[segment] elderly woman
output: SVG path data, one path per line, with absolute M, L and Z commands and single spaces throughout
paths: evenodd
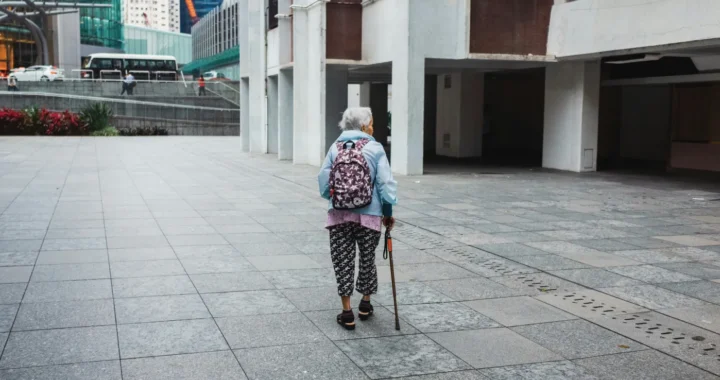
M 373 315 L 373 307 L 370 302 L 370 296 L 377 292 L 378 284 L 377 271 L 375 263 L 375 251 L 381 238 L 381 226 L 385 225 L 388 230 L 393 229 L 392 205 L 396 204 L 397 183 L 393 178 L 383 146 L 373 139 L 373 120 L 370 108 L 347 108 L 339 125 L 342 133 L 329 150 L 318 176 L 319 188 L 322 197 L 330 201 L 327 222 L 330 238 L 331 255 L 343 308 L 343 312 L 337 316 L 337 323 L 349 330 L 355 329 L 355 320 L 351 305 L 351 296 L 354 289 L 356 244 L 359 248 L 359 274 L 355 288 L 363 297 L 358 308 L 358 315 L 361 320 L 366 320 Z

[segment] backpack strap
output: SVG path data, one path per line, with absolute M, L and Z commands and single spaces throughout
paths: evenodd
M 368 142 L 369 144 L 370 139 L 360 139 L 356 141 L 349 140 L 338 142 L 336 144 L 338 152 L 342 151 L 347 146 L 349 142 L 350 143 L 352 144 L 350 148 L 354 148 L 361 149 L 361 151 Z
M 368 144 L 370 140 L 368 139 L 361 139 L 357 141 L 355 147 L 361 150 L 365 147 L 364 146 Z

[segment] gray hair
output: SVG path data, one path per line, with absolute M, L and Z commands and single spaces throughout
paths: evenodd
M 363 126 L 368 126 L 372 118 L 372 110 L 368 107 L 352 107 L 346 109 L 343 114 L 342 119 L 339 124 L 339 128 L 343 131 L 357 130 L 361 130 Z

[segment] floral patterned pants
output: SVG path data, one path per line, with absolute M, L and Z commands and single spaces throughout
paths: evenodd
M 356 290 L 363 295 L 376 294 L 378 286 L 377 269 L 375 263 L 375 252 L 380 240 L 381 232 L 366 228 L 356 223 L 343 223 L 329 228 L 330 236 L 331 256 L 338 286 L 338 295 L 343 296 L 351 296 L 353 292 L 354 272 L 355 266 L 356 244 L 359 248 L 359 274 L 357 281 Z

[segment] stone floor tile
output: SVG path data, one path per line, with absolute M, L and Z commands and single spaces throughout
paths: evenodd
M 462 371 L 434 374 L 428 375 L 424 375 L 405 377 L 400 378 L 399 380 L 487 380 L 487 378 L 476 371 L 472 370 L 464 370 Z
M 207 246 L 190 246 L 174 247 L 172 249 L 180 260 L 189 260 L 212 259 L 231 258 L 242 257 L 242 255 L 235 247 L 228 245 L 211 245 Z
M 415 282 L 396 283 L 396 289 L 397 301 L 399 305 L 422 304 L 430 303 L 451 302 L 455 300 L 432 288 L 429 283 Z M 382 305 L 393 306 L 392 287 L 386 286 L 378 288 L 378 293 L 371 298 Z
M 716 240 L 709 239 L 694 235 L 678 235 L 676 236 L 657 236 L 654 238 L 661 240 L 667 241 L 678 244 L 684 246 L 698 247 L 701 246 L 711 246 L 719 244 Z
M 1 369 L 87 362 L 119 359 L 117 335 L 114 325 L 97 327 L 74 328 L 66 329 L 13 332 L 8 339 L 0 364 Z
M 107 250 L 102 249 L 100 250 L 93 250 L 43 251 L 37 256 L 37 265 L 69 264 L 94 263 L 108 263 L 108 255 Z
M 32 275 L 32 281 L 63 281 L 82 280 L 105 279 L 110 278 L 110 273 L 108 265 L 105 261 L 98 263 L 57 264 L 51 265 L 36 265 Z
M 130 278 L 114 279 L 112 283 L 113 285 L 113 293 L 115 298 L 139 297 L 144 296 L 156 296 L 186 294 L 194 294 L 198 293 L 187 275 L 181 276 L 170 276 L 152 277 Z
M 0 370 L 0 378 L 4 380 L 24 380 L 28 379 L 39 380 L 122 380 L 119 360 L 113 360 L 111 361 L 104 361 L 84 363 L 56 365 L 41 367 L 11 369 L 5 370 Z
M 556 362 L 551 362 L 511 366 L 485 369 L 480 371 L 484 378 L 490 380 L 546 380 L 550 379 L 555 380 L 600 380 L 591 371 L 581 366 L 574 364 L 569 361 L 558 361 Z
M 663 288 L 709 302 L 713 303 L 720 304 L 720 283 L 708 281 L 693 281 L 689 282 L 667 283 L 658 284 L 656 285 Z
M 456 265 L 448 263 L 428 263 L 426 264 L 412 264 L 401 266 L 395 269 L 396 275 L 403 274 L 413 281 L 423 281 L 444 280 L 464 278 L 477 277 L 477 275 Z
M 217 233 L 216 229 L 209 225 L 174 225 L 172 226 L 166 226 L 162 227 L 162 231 L 166 236 L 181 235 L 204 235 L 215 234 Z
M 128 261 L 112 262 L 110 266 L 113 279 L 114 278 L 143 277 L 182 275 L 186 273 L 179 260 L 175 259 L 170 260 Z
M 568 359 L 577 359 L 630 351 L 634 351 L 646 349 L 646 347 L 620 335 L 583 320 L 570 320 L 515 327 L 511 330 L 552 351 L 557 353 Z
M 512 260 L 513 260 L 530 267 L 546 271 L 569 269 L 587 268 L 588 265 L 552 254 L 547 255 L 529 256 L 523 256 L 513 257 Z
M 720 266 L 716 266 L 703 263 L 668 263 L 666 264 L 657 264 L 658 267 L 673 271 L 682 273 L 686 275 L 708 280 L 720 279 Z
M 214 318 L 224 317 L 271 314 L 292 312 L 296 311 L 296 307 L 279 292 L 274 290 L 264 290 L 262 291 L 234 292 L 226 293 L 211 293 L 203 294 L 202 297 Z
M 44 229 L 29 230 L 25 229 L 0 229 L 0 240 L 20 240 L 37 239 L 41 239 L 45 238 L 46 230 Z
M 560 256 L 593 266 L 600 267 L 604 267 L 630 265 L 637 265 L 639 262 L 625 257 L 599 251 L 563 241 L 555 241 L 553 242 L 538 242 L 526 243 L 530 246 L 550 252 Z
M 164 236 L 131 236 L 129 237 L 125 236 L 123 237 L 107 237 L 107 247 L 110 249 L 142 248 L 156 248 L 169 247 L 168 239 Z
M 342 379 L 347 380 L 361 380 L 368 379 L 358 367 L 330 342 L 317 343 L 235 350 L 235 354 L 249 379 L 262 379 L 285 380 L 307 379 L 328 380 Z
M 304 253 L 291 245 L 286 243 L 248 243 L 244 244 L 233 244 L 243 256 L 278 256 L 299 255 Z M 323 245 L 330 247 L 327 243 Z M 329 254 L 329 247 L 328 252 Z
M 576 317 L 544 303 L 529 297 L 519 297 L 499 298 L 466 302 L 465 305 L 494 320 L 505 326 L 514 326 L 576 319 Z
M 78 250 L 101 249 L 107 248 L 105 238 L 75 238 L 73 239 L 45 239 L 42 246 L 42 251 L 71 250 Z
M 625 242 L 620 241 L 616 239 L 584 239 L 580 240 L 572 241 L 572 243 L 588 248 L 594 249 L 607 252 L 612 251 L 616 251 L 637 249 L 638 246 Z
M 33 266 L 13 266 L 11 267 L 0 267 L 0 284 L 13 283 L 24 283 L 29 281 L 31 273 L 33 272 Z
M 180 246 L 196 246 L 217 245 L 230 244 L 219 234 L 198 234 L 194 235 L 177 235 L 167 236 L 167 239 L 173 247 Z
M 17 304 L 7 304 L 5 305 L 0 305 L 0 333 L 6 332 L 10 331 L 14 320 L 16 316 L 19 305 Z
M 0 252 L 18 252 L 39 251 L 43 244 L 43 239 L 34 239 L 32 240 L 0 240 Z
M 669 356 L 654 350 L 642 351 L 577 360 L 575 363 L 599 375 L 601 379 L 626 380 L 650 379 L 655 380 L 671 380 L 682 379 L 705 380 L 717 379 L 716 376 Z
M 105 238 L 105 229 L 101 227 L 99 228 L 74 228 L 52 229 L 48 230 L 45 238 L 50 239 L 77 238 Z
M 71 281 L 49 282 L 31 282 L 28 286 L 23 301 L 24 303 L 47 302 L 77 301 L 112 298 L 111 280 L 103 279 L 101 280 L 87 280 Z
M 78 327 L 86 327 L 110 325 L 115 325 L 115 315 L 113 307 L 113 301 L 109 299 L 96 300 L 59 302 L 27 303 L 22 304 L 19 310 L 12 331 L 51 329 Z
M 395 318 L 391 307 L 387 309 L 381 306 L 375 305 L 374 314 L 370 319 L 363 321 L 356 317 L 356 329 L 351 331 L 346 330 L 336 323 L 332 323 L 336 320 L 337 315 L 341 309 L 336 307 L 335 309 L 322 311 L 305 312 L 305 315 L 328 337 L 333 340 L 340 340 L 390 336 L 401 335 L 417 334 L 420 332 L 401 318 L 400 320 L 400 330 L 395 330 Z
M 720 333 L 720 306 L 711 304 L 708 304 L 700 306 L 666 309 L 661 310 L 662 313 L 703 328 L 712 331 L 716 333 Z
M 321 269 L 310 269 L 296 270 L 276 271 L 264 272 L 263 275 L 274 285 L 279 289 L 286 289 L 301 288 L 323 286 L 332 286 L 336 285 L 335 275 L 333 269 L 327 268 Z M 380 278 L 380 271 L 378 268 L 378 273 Z
M 172 248 L 168 247 L 162 247 L 160 248 L 138 248 L 116 249 L 112 249 L 108 250 L 109 260 L 112 262 L 137 261 L 166 260 L 172 260 L 177 258 Z
M 483 250 L 503 257 L 510 258 L 517 256 L 525 256 L 546 255 L 550 253 L 518 243 L 508 243 L 506 244 L 498 244 L 480 245 L 476 247 Z
M 510 288 L 523 292 L 524 295 L 538 295 L 544 292 L 563 291 L 569 291 L 585 289 L 583 286 L 570 282 L 546 273 L 531 273 L 533 274 L 515 275 L 496 277 L 491 278 L 491 280 Z
M 0 304 L 12 304 L 19 303 L 22 301 L 25 290 L 27 284 L 23 283 L 13 283 L 11 284 L 0 284 Z
M 122 361 L 123 380 L 143 380 L 147 379 L 160 380 L 243 380 L 247 379 L 235 357 L 231 351 L 212 352 L 155 357 L 132 359 Z
M 222 273 L 200 274 L 192 274 L 190 276 L 199 293 L 231 292 L 274 289 L 275 287 L 266 279 L 264 275 L 258 272 L 237 272 L 235 273 Z
M 321 268 L 321 265 L 303 254 L 299 255 L 271 256 L 257 256 L 247 257 L 247 260 L 256 268 L 261 271 L 287 270 L 302 269 L 312 269 Z
M 640 285 L 644 283 L 640 281 L 636 280 L 609 271 L 605 269 L 595 268 L 589 268 L 587 269 L 573 269 L 567 270 L 551 271 L 550 274 L 561 278 L 590 288 L 609 287 Z M 621 269 L 626 267 L 617 267 Z
M 625 300 L 650 309 L 658 309 L 699 306 L 705 303 L 697 299 L 689 297 L 675 292 L 670 291 L 651 285 L 642 285 L 640 286 L 621 287 L 609 288 L 602 288 L 601 291 Z
M 613 239 L 619 242 L 629 244 L 640 248 L 649 249 L 657 249 L 675 247 L 679 246 L 678 244 L 649 237 L 631 237 L 627 238 L 623 238 Z M 632 250 L 638 248 L 628 248 L 627 250 Z
M 255 267 L 245 258 L 240 256 L 226 257 L 221 257 L 213 256 L 211 257 L 192 259 L 182 259 L 180 260 L 185 270 L 189 274 L 223 273 L 256 271 Z
M 0 266 L 13 266 L 34 265 L 37 259 L 38 255 L 37 251 L 11 252 L 4 252 L 0 249 Z
M 228 347 L 221 333 L 212 319 L 197 319 L 193 320 L 174 321 L 118 325 L 117 330 L 121 358 L 125 359 L 165 355 L 184 354 L 200 352 L 226 350 Z
M 536 294 L 535 290 L 529 287 L 519 288 L 511 288 L 485 278 L 466 278 L 464 279 L 437 281 L 427 282 L 426 284 L 432 288 L 437 290 L 455 301 L 466 301 L 493 298 L 499 298 L 532 294 Z
M 247 348 L 322 342 L 328 340 L 325 336 L 310 320 L 300 313 L 282 313 L 284 314 L 257 315 L 223 318 L 217 318 L 216 321 L 229 345 L 232 349 Z M 328 321 L 335 322 L 334 317 Z M 328 320 L 322 322 L 327 325 Z
M 409 335 L 405 336 L 373 338 L 341 341 L 336 343 L 341 350 L 367 374 L 373 379 L 438 373 L 471 369 L 467 364 L 430 339 L 422 335 Z
M 613 268 L 608 268 L 608 270 L 621 275 L 639 280 L 644 282 L 651 283 L 678 282 L 684 282 L 698 280 L 697 278 L 685 275 L 681 273 L 672 271 L 654 266 L 650 265 L 641 265 L 637 266 L 629 266 Z M 613 286 L 624 286 L 622 285 L 610 285 Z
M 165 321 L 176 320 L 209 318 L 211 317 L 200 296 L 196 294 L 190 294 L 186 295 L 158 296 L 149 297 L 129 298 L 115 299 L 115 311 L 118 324 L 122 324 Z
M 293 289 L 285 289 L 281 291 L 286 298 L 301 311 L 305 312 L 310 311 L 333 310 L 338 310 L 342 307 L 340 298 L 338 294 L 336 286 L 324 286 L 322 287 L 316 287 Z M 360 294 L 352 302 L 359 302 Z
M 561 360 L 562 357 L 508 329 L 502 328 L 490 329 L 450 332 L 429 334 L 429 337 L 469 364 L 476 368 L 483 368 Z
M 400 317 L 424 333 L 431 332 L 436 332 L 480 329 L 485 328 L 500 327 L 497 323 L 467 306 L 460 303 L 435 303 L 431 304 L 411 305 L 402 305 L 399 309 Z

